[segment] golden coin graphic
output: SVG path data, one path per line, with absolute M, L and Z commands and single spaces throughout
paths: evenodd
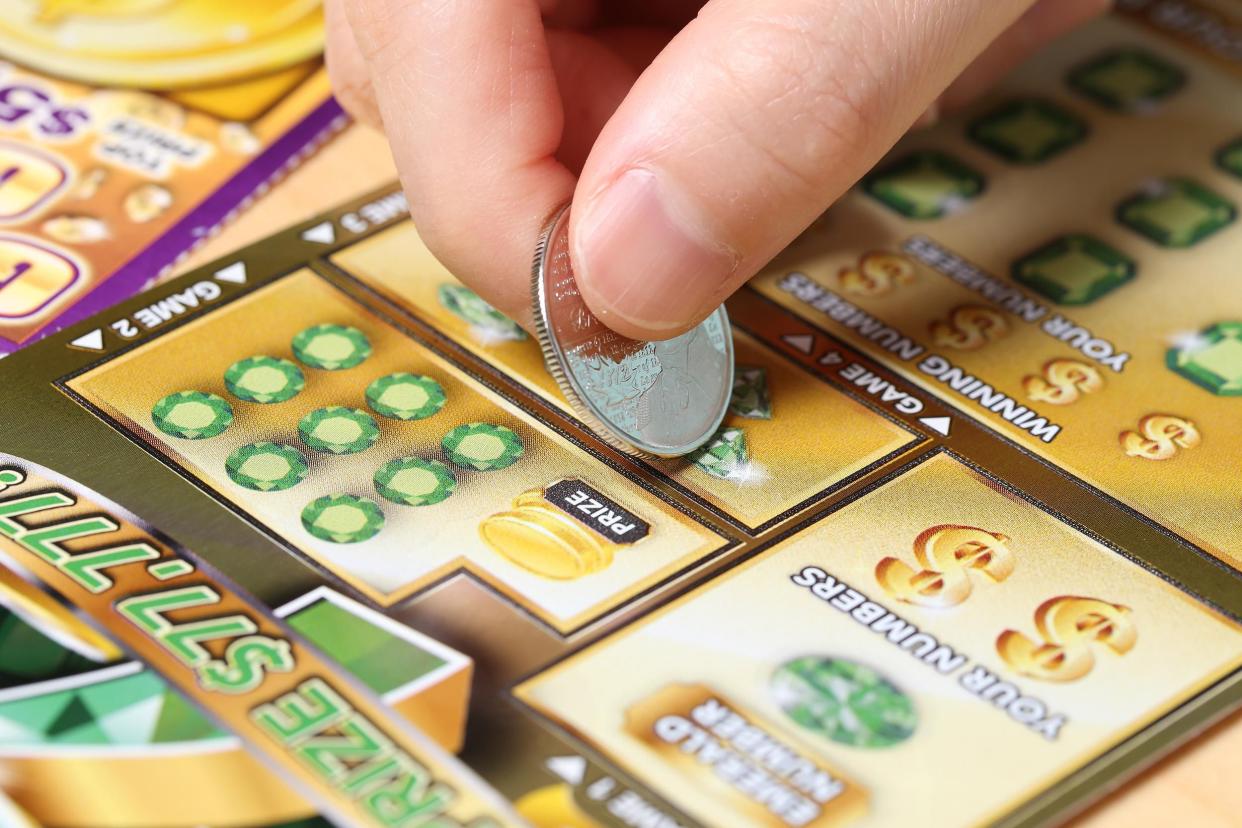
M 544 499 L 541 491 L 537 489 L 522 493 L 513 502 L 513 510 L 492 515 L 481 523 L 479 530 L 484 541 L 496 552 L 522 568 L 548 578 L 563 580 L 578 578 L 601 570 L 611 564 L 613 559 L 612 544 L 598 538 L 587 528 L 555 509 Z
M 259 3 L 236 0 L 178 0 L 172 3 L 155 0 L 12 0 L 0 22 L 0 53 L 14 61 L 48 73 L 95 85 L 140 87 L 158 90 L 198 87 L 273 72 L 318 56 L 323 47 L 323 19 L 319 0 L 271 0 Z

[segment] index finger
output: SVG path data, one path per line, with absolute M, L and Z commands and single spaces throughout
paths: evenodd
M 546 44 L 540 6 L 536 0 L 357 0 L 346 4 L 349 22 L 369 71 L 376 98 L 419 233 L 444 264 L 501 311 L 530 327 L 529 265 L 537 236 L 553 210 L 570 199 L 576 179 L 554 156 L 562 138 L 563 116 L 553 67 Z

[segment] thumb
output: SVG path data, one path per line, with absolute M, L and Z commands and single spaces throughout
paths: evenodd
M 695 325 L 793 239 L 882 156 L 955 76 L 1030 5 L 1033 0 L 960 0 L 930 3 L 925 0 L 769 0 L 711 0 L 640 78 L 594 145 L 576 188 L 570 231 L 572 260 L 582 296 L 600 320 L 624 335 L 644 339 L 669 338 Z

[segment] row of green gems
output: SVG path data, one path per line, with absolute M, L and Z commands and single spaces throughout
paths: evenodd
M 265 492 L 286 490 L 303 481 L 308 475 L 309 467 L 304 455 L 292 447 L 269 442 L 259 442 L 243 445 L 230 454 L 226 461 L 226 472 L 234 482 L 248 489 Z
M 1137 269 L 1134 261 L 1097 238 L 1083 234 L 1070 234 L 1058 238 L 1016 261 L 1012 269 L 1013 278 L 1058 304 L 1079 305 L 1090 303 L 1134 278 Z M 1117 216 L 1120 222 L 1160 245 L 1173 248 L 1189 247 L 1235 221 L 1237 210 L 1232 204 L 1196 182 L 1185 179 L 1154 181 L 1145 189 L 1127 199 L 1118 207 Z
M 242 400 L 264 404 L 283 402 L 291 399 L 305 388 L 305 376 L 299 367 L 289 360 L 260 355 L 240 360 L 226 370 L 224 377 L 226 387 L 231 394 Z
M 303 508 L 301 519 L 304 528 L 314 537 L 334 543 L 356 543 L 372 538 L 384 527 L 385 517 L 378 504 L 367 498 L 344 494 L 320 497 Z
M 428 506 L 444 501 L 457 490 L 457 479 L 452 470 L 442 462 L 407 456 L 385 463 L 375 474 L 373 480 L 377 493 L 391 502 L 411 506 Z M 353 543 L 369 539 L 378 533 L 384 524 L 385 518 L 378 505 L 367 498 L 350 495 L 333 495 L 316 499 L 303 510 L 301 520 L 306 530 L 315 537 L 337 543 Z M 442 445 L 446 458 L 460 467 L 478 471 L 494 471 L 512 466 L 524 453 L 524 445 L 516 433 L 504 426 L 479 422 L 460 425 L 444 436 Z M 323 440 L 324 434 L 315 435 L 333 418 L 344 417 L 356 423 L 359 416 L 371 419 L 364 412 L 336 407 L 312 412 L 299 427 L 305 441 Z M 335 447 L 341 444 L 332 441 L 348 435 L 332 434 L 327 442 Z M 311 428 L 310 440 L 303 425 Z M 339 426 L 331 425 L 333 431 Z
M 341 406 L 332 406 L 313 410 L 301 419 L 298 426 L 299 434 L 304 444 L 314 450 L 337 455 L 358 453 L 371 447 L 379 439 L 380 431 L 376 421 L 366 412 Z
M 234 415 L 231 405 L 221 397 L 208 392 L 188 390 L 173 393 L 159 400 L 152 408 L 152 421 L 160 431 L 174 437 L 193 440 L 212 438 L 221 434 L 233 423 Z
M 376 379 L 366 388 L 365 396 L 369 407 L 378 414 L 387 418 L 405 421 L 424 419 L 438 413 L 446 403 L 446 396 L 441 386 L 433 378 L 407 373 L 395 373 Z
M 502 469 L 512 465 L 524 454 L 524 445 L 516 433 L 503 426 L 487 423 L 474 422 L 458 426 L 445 435 L 442 441 L 442 448 L 447 459 L 459 467 L 479 471 L 490 471 Z
M 331 324 L 322 324 L 305 329 L 295 335 L 292 341 L 292 348 L 295 358 L 309 367 L 325 370 L 342 370 L 358 366 L 372 354 L 371 343 L 363 332 L 354 327 Z

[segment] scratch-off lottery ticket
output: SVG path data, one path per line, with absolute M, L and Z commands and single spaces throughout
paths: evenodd
M 559 394 L 535 341 L 442 266 L 423 243 L 398 188 L 379 191 L 119 304 L 0 362 L 0 602 L 0 787 L 32 820 L 74 828 L 236 826 L 528 824 L 538 828 L 1041 826 L 1063 821 L 1146 765 L 1242 706 L 1242 500 L 1234 482 L 1242 452 L 1242 315 L 1235 268 L 1242 255 L 1242 75 L 1219 33 L 1242 30 L 1225 5 L 1136 1 L 1056 44 L 959 117 L 907 137 L 865 180 L 728 303 L 737 367 L 726 419 L 705 447 L 680 460 L 632 458 L 597 437 Z
M 3 0 L 0 16 L 0 353 L 9 353 L 45 332 L 99 310 L 148 284 L 329 132 L 341 116 L 329 93 L 322 65 L 322 13 L 317 0 L 253 3 L 213 0 L 169 2 L 82 2 L 78 0 Z

